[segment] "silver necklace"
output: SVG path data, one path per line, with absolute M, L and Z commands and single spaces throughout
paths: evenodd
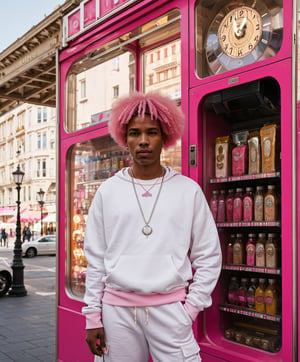
M 139 208 L 145 224 L 142 229 L 142 233 L 146 236 L 148 237 L 153 231 L 152 227 L 149 225 L 153 214 L 160 195 L 163 183 L 164 177 L 164 168 L 163 171 L 162 178 L 159 190 L 155 201 L 150 215 L 148 221 L 146 219 L 137 193 L 135 184 L 134 179 L 134 174 L 132 168 L 131 169 L 131 174 L 132 174 L 131 178 L 134 191 L 137 201 Z

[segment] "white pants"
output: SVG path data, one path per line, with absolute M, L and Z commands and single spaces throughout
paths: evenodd
M 108 352 L 104 357 L 104 362 L 148 362 L 150 352 L 153 362 L 201 362 L 199 351 L 200 349 L 194 337 L 192 329 L 192 322 L 181 302 L 178 302 L 159 306 L 143 307 L 120 307 L 103 304 L 102 317 L 106 337 Z

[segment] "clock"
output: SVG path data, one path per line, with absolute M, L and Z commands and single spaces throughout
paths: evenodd
M 208 28 L 205 49 L 207 63 L 212 74 L 218 74 L 229 70 L 238 68 L 275 55 L 278 51 L 280 47 L 282 39 L 282 19 L 278 23 L 279 15 L 281 9 L 277 9 L 277 13 L 272 12 L 262 1 L 257 1 L 253 1 L 252 5 L 241 2 L 232 2 L 224 6 L 220 9 Z M 274 22 L 272 14 L 275 14 L 278 21 Z M 276 29 L 274 29 L 274 23 L 276 23 Z

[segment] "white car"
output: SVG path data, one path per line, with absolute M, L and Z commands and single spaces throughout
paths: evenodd
M 30 258 L 34 257 L 38 255 L 56 255 L 56 235 L 46 235 L 34 240 L 32 240 L 23 242 L 22 247 L 22 255 L 26 257 Z
M 6 258 L 0 258 L 0 297 L 4 296 L 7 293 L 11 286 L 12 282 L 12 271 L 10 266 L 5 259 Z

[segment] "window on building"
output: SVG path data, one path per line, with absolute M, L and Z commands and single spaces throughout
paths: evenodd
M 42 119 L 42 109 L 43 108 L 39 107 L 37 109 L 37 123 L 41 123 Z
M 120 65 L 120 59 L 118 56 L 112 59 L 112 70 L 115 71 L 119 71 Z
M 46 165 L 47 164 L 46 159 L 38 159 L 37 162 L 37 175 L 38 179 L 40 177 L 45 177 L 47 176 Z
M 154 61 L 154 55 L 152 52 L 149 56 L 150 61 L 149 61 L 151 65 Z
M 168 47 L 164 48 L 164 57 L 168 57 L 168 48 L 166 48 Z
M 171 48 L 172 50 L 172 55 L 176 55 L 176 44 L 175 44 L 174 45 L 173 44 Z
M 39 134 L 41 133 L 37 134 L 37 149 L 41 149 L 41 134 Z
M 47 107 L 38 107 L 37 110 L 37 123 L 47 122 Z
M 119 94 L 119 85 L 115 86 L 113 88 L 113 98 L 118 98 Z
M 25 119 L 25 111 L 20 112 L 17 116 L 17 128 L 16 130 L 17 132 L 22 130 L 24 129 Z
M 43 107 L 43 122 L 47 122 L 47 113 L 48 115 L 47 108 L 46 107 Z
M 86 99 L 86 79 L 82 79 L 80 82 L 80 99 L 83 100 L 81 99 Z
M 43 133 L 42 138 L 42 148 L 45 149 L 47 148 L 47 134 L 45 133 Z
M 46 159 L 43 159 L 42 162 L 42 176 L 45 177 L 46 177 Z
M 160 50 L 156 52 L 157 56 L 157 60 L 160 60 Z

